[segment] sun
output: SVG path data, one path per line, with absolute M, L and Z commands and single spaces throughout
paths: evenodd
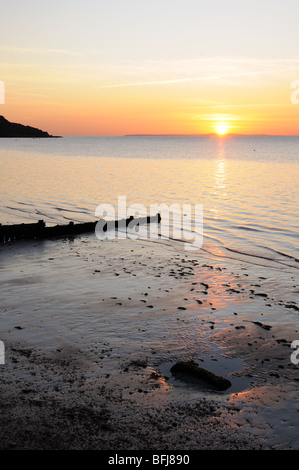
M 224 124 L 226 123 L 221 123 L 216 126 L 215 125 L 216 131 L 216 132 L 219 136 L 223 136 L 227 134 L 228 130 L 228 125 Z

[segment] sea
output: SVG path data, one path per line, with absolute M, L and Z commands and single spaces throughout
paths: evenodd
M 103 217 L 107 219 L 120 218 L 125 215 L 142 216 L 160 212 L 162 216 L 158 237 L 159 242 L 164 243 L 172 239 L 184 242 L 219 257 L 235 258 L 253 264 L 297 271 L 299 266 L 299 219 L 298 215 L 299 195 L 299 136 L 122 136 L 118 137 L 68 137 L 45 139 L 0 139 L 1 189 L 0 224 L 30 223 L 42 220 L 51 225 L 91 221 Z M 154 238 L 154 231 L 143 236 Z
M 128 233 L 107 231 L 106 236 L 122 238 L 102 245 L 98 233 L 63 239 L 61 243 L 55 241 L 15 243 L 0 248 L 1 300 L 1 340 L 6 344 L 19 344 L 44 352 L 70 351 L 69 356 L 84 351 L 89 362 L 85 372 L 90 378 L 87 386 L 97 384 L 99 375 L 122 396 L 126 389 L 122 367 L 123 361 L 148 357 L 153 368 L 170 378 L 170 365 L 182 357 L 204 360 L 204 368 L 232 377 L 231 402 L 239 411 L 241 427 L 233 414 L 230 433 L 238 435 L 245 421 L 260 441 L 269 438 L 279 449 L 298 449 L 298 364 L 290 361 L 294 350 L 290 342 L 298 341 L 299 249 L 299 137 L 263 136 L 190 137 L 178 136 L 123 136 L 119 137 L 67 137 L 48 139 L 0 139 L 1 183 L 0 224 L 34 223 L 42 219 L 48 225 L 75 223 L 98 220 L 102 217 L 109 219 L 161 213 L 161 223 L 143 227 L 129 227 Z M 199 392 L 180 385 L 168 394 L 168 385 L 165 381 L 165 403 L 169 404 L 172 397 L 198 402 Z M 24 361 L 19 362 L 19 375 L 28 381 Z M 149 239 L 136 244 L 123 240 L 126 236 Z M 158 403 L 164 395 L 158 388 Z M 109 346 L 109 355 L 102 351 Z

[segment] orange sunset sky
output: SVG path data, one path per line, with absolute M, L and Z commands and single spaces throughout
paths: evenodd
M 5 88 L 5 103 L 0 105 L 0 113 L 11 121 L 34 126 L 56 135 L 188 134 L 222 133 L 299 135 L 299 106 L 291 102 L 292 83 L 299 79 L 299 22 L 299 2 L 292 0 L 277 1 L 195 0 L 125 0 L 100 0 L 39 2 L 35 0 L 12 0 L 1 7 L 0 54 L 0 79 Z

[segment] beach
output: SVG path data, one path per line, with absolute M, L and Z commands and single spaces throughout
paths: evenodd
M 35 2 L 5 2 L 1 9 L 0 88 L 0 450 L 5 451 L 41 451 L 99 451 L 99 465 L 159 466 L 202 464 L 205 451 L 213 451 L 212 458 L 224 455 L 219 451 L 271 451 L 275 458 L 282 451 L 299 450 L 299 123 L 298 1 L 278 2 L 131 1 Z M 238 463 L 247 463 L 248 452 Z
M 36 241 L 21 241 L 1 246 L 1 321 L 0 338 L 5 346 L 5 364 L 1 364 L 1 450 L 72 450 L 223 450 L 298 449 L 299 400 L 298 395 L 299 366 L 291 362 L 291 343 L 299 338 L 298 325 L 298 281 L 292 269 L 281 269 L 280 286 L 277 290 L 277 270 L 236 259 L 213 256 L 201 250 L 185 250 L 182 243 L 144 239 L 123 238 L 99 241 L 93 233 L 76 237 Z M 207 384 L 176 379 L 169 370 L 178 361 L 191 361 L 230 380 L 232 385 L 226 391 L 217 391 Z

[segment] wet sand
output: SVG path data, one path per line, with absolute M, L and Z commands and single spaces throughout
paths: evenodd
M 212 258 L 203 252 L 187 252 L 177 244 L 125 239 L 100 241 L 92 235 L 69 239 L 38 242 L 22 242 L 0 247 L 1 267 L 0 339 L 5 343 L 5 364 L 1 365 L 0 405 L 1 409 L 0 449 L 134 450 L 299 449 L 298 427 L 299 421 L 299 365 L 291 364 L 291 342 L 299 338 L 298 315 L 298 282 L 293 272 L 281 271 L 278 290 L 276 275 L 268 267 L 254 266 L 237 260 Z M 216 391 L 203 384 L 175 380 L 170 371 L 171 366 L 178 360 L 195 360 L 199 365 L 231 380 L 232 386 L 224 392 Z

